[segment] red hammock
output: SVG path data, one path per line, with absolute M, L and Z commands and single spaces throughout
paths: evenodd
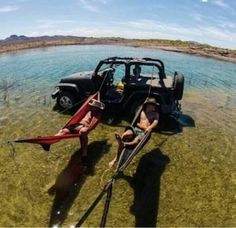
M 55 136 L 56 135 L 50 136 L 40 136 L 33 138 L 19 139 L 14 141 L 14 142 L 21 143 L 29 143 L 40 144 L 46 152 L 50 150 L 51 143 L 52 144 L 56 143 L 63 139 L 68 139 L 78 137 L 81 135 L 78 133 L 66 133 L 65 135 Z M 97 94 L 91 95 L 74 115 L 63 128 L 68 128 L 80 122 L 85 116 L 89 110 L 89 102 L 93 99 L 97 99 L 95 100 L 100 101 L 100 96 L 99 91 Z M 93 116 L 89 126 L 89 131 L 93 130 L 99 122 L 101 117 L 101 112 L 100 112 L 95 116 Z

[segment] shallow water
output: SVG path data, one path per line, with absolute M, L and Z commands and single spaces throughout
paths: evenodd
M 0 226 L 47 226 L 53 201 L 53 196 L 48 195 L 47 191 L 54 183 L 58 176 L 67 165 L 71 157 L 79 149 L 77 140 L 66 141 L 53 145 L 50 153 L 45 153 L 38 145 L 22 144 L 16 144 L 16 155 L 13 160 L 9 155 L 9 148 L 3 141 L 23 137 L 35 136 L 55 133 L 71 117 L 52 111 L 54 102 L 50 97 L 50 93 L 61 77 L 74 72 L 94 69 L 99 60 L 111 56 L 122 56 L 153 57 L 162 59 L 165 63 L 168 74 L 173 75 L 175 71 L 183 73 L 186 80 L 184 97 L 182 102 L 182 109 L 184 114 L 194 119 L 195 127 L 186 128 L 180 133 L 172 135 L 153 133 L 152 138 L 130 165 L 125 172 L 125 176 L 121 177 L 115 184 L 111 206 L 108 217 L 107 226 L 142 226 L 146 225 L 169 226 L 236 226 L 236 145 L 236 98 L 236 64 L 176 53 L 148 49 L 113 46 L 68 46 L 40 49 L 35 49 L 0 55 L 0 133 L 1 143 L 0 148 L 1 158 L 0 179 L 2 183 L 0 189 Z M 115 154 L 117 146 L 113 138 L 113 131 L 122 131 L 127 122 L 123 122 L 119 125 L 113 127 L 102 122 L 90 135 L 90 152 L 93 156 L 94 169 L 92 174 L 88 175 L 70 209 L 67 217 L 63 224 L 67 226 L 75 224 L 95 198 L 111 175 L 112 171 L 107 171 L 107 163 Z M 98 226 L 101 218 L 103 204 L 101 202 L 85 223 L 85 226 Z

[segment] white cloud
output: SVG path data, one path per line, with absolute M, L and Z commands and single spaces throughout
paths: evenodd
M 42 20 L 38 20 L 37 23 L 38 24 L 37 27 L 39 29 L 48 29 L 52 28 L 61 27 L 63 25 L 68 24 L 72 24 L 76 22 L 72 20 L 56 20 L 40 19 Z
M 209 16 L 203 15 L 199 13 L 194 13 L 189 15 L 195 20 L 199 26 L 199 23 L 202 27 L 204 26 L 208 27 L 214 25 L 214 26 L 219 28 L 220 29 L 231 29 L 236 30 L 236 22 L 233 21 L 226 17 L 218 16 L 216 16 L 213 18 Z
M 231 12 L 232 13 L 236 13 L 236 11 L 231 5 L 227 3 L 223 0 L 212 0 L 213 4 L 214 4 L 219 7 L 225 10 L 227 10 Z
M 30 0 L 14 0 L 11 2 L 18 3 L 23 3 L 28 1 Z
M 233 32 L 232 29 L 226 29 L 221 27 L 217 27 L 208 25 L 200 25 L 193 27 L 185 27 L 177 24 L 171 23 L 166 23 L 150 20 L 138 20 L 134 21 L 129 21 L 121 23 L 115 22 L 108 26 L 108 25 L 103 26 L 95 23 L 93 24 L 88 24 L 85 26 L 77 22 L 76 27 L 72 26 L 65 29 L 61 27 L 47 28 L 43 28 L 39 29 L 35 32 L 33 32 L 29 35 L 35 36 L 44 35 L 74 35 L 78 36 L 99 37 L 115 37 L 134 38 L 153 39 L 157 38 L 177 40 L 177 39 L 186 41 L 190 40 L 217 46 L 232 48 L 236 49 L 236 32 Z M 233 24 L 229 24 L 229 26 L 234 26 Z
M 141 38 L 161 38 L 172 39 L 189 40 L 193 40 L 204 43 L 208 43 L 212 45 L 232 47 L 236 49 L 236 32 L 231 30 L 219 28 L 220 27 L 215 27 L 208 25 L 200 25 L 193 27 L 185 27 L 177 24 L 169 23 L 162 23 L 150 20 L 143 20 L 139 21 L 132 21 L 124 23 L 122 26 L 127 33 L 122 33 L 132 38 L 138 37 Z M 235 26 L 235 24 L 228 24 L 228 26 Z
M 100 12 L 100 7 L 101 5 L 105 5 L 109 3 L 112 0 L 79 0 L 78 2 L 79 6 L 80 6 L 85 9 L 91 12 Z
M 202 22 L 205 18 L 205 16 L 202 16 L 204 15 L 197 13 L 192 14 L 190 15 L 194 20 L 198 22 Z
M 228 6 L 223 0 L 214 0 L 213 3 L 218 6 L 224 8 L 229 8 L 229 4 Z
M 95 4 L 95 2 L 90 0 L 89 1 L 87 0 L 79 0 L 79 5 L 81 5 L 81 7 L 89 11 L 94 12 L 99 12 L 99 10 Z
M 5 13 L 15 11 L 19 9 L 17 6 L 13 6 L 9 5 L 8 6 L 4 6 L 0 7 L 0 13 Z
M 207 3 L 209 1 L 207 0 L 200 0 L 204 3 Z
M 235 29 L 236 31 L 236 23 L 234 23 L 230 21 L 222 21 L 219 23 L 219 27 L 223 28 L 224 29 Z

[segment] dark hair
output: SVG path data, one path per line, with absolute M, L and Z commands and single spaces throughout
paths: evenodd
M 141 69 L 140 65 L 135 65 L 135 68 L 134 69 L 138 70 L 142 70 Z
M 139 72 L 141 72 L 141 67 L 139 65 L 135 65 L 135 68 L 133 70 L 133 74 L 135 75 Z

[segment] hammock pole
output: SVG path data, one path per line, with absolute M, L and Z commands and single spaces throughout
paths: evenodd
M 113 181 L 112 181 L 110 186 L 109 187 L 107 191 L 106 201 L 104 207 L 103 213 L 100 225 L 101 228 L 105 227 L 107 219 L 107 217 L 110 205 L 112 195 Z
M 89 216 L 94 209 L 100 201 L 104 195 L 109 189 L 112 184 L 112 181 L 109 181 L 104 187 L 100 194 L 98 196 L 88 209 L 84 214 L 79 221 L 75 226 L 76 227 L 81 227 L 81 226 L 84 222 Z

